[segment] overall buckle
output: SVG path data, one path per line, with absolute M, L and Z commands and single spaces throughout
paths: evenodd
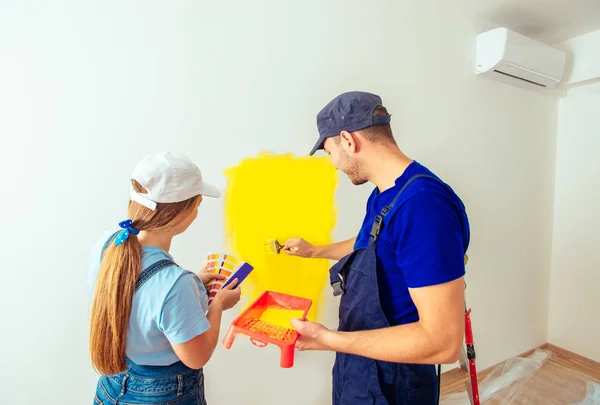
M 381 224 L 383 220 L 383 218 L 381 215 L 377 215 L 374 220 L 370 236 L 376 241 L 380 232 Z
M 335 296 L 339 296 L 344 294 L 344 291 L 343 286 L 341 281 L 338 281 L 333 283 L 332 282 L 331 286 L 333 289 L 333 295 Z

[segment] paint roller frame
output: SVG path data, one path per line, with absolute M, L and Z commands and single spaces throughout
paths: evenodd
M 303 311 L 303 315 L 300 319 L 306 321 L 310 309 L 313 303 L 311 299 L 291 295 L 267 290 L 265 291 L 253 302 L 232 322 L 228 331 L 222 342 L 223 347 L 227 349 L 231 348 L 237 334 L 247 335 L 254 345 L 261 348 L 271 344 L 279 347 L 281 352 L 280 359 L 280 368 L 291 368 L 294 364 L 294 354 L 296 343 L 300 335 L 295 329 L 291 328 L 293 337 L 291 341 L 287 342 L 275 339 L 263 334 L 249 331 L 242 326 L 245 320 L 252 318 L 259 319 L 263 312 L 267 309 L 271 308 Z

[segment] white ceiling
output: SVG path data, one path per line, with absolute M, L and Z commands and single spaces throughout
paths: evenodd
M 600 29 L 600 0 L 470 0 L 476 14 L 479 18 L 516 31 L 549 44 L 553 44 L 590 32 Z

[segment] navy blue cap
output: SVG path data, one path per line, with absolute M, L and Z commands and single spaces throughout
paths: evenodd
M 390 115 L 372 117 L 372 115 L 375 109 L 382 106 L 382 101 L 380 97 L 374 94 L 363 92 L 355 91 L 341 94 L 326 105 L 317 115 L 317 125 L 320 137 L 310 153 L 311 156 L 318 150 L 323 148 L 323 144 L 327 138 L 332 137 L 339 136 L 342 131 L 352 132 L 357 131 L 373 126 L 385 125 L 389 123 L 391 119 Z

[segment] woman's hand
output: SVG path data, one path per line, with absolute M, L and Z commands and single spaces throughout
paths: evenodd
M 226 277 L 220 274 L 213 273 L 213 272 L 208 270 L 205 266 L 197 275 L 205 286 L 207 284 L 214 280 L 222 280 L 226 279 Z
M 239 286 L 236 288 L 239 279 L 235 278 L 230 284 L 218 291 L 213 301 L 213 305 L 216 304 L 220 305 L 223 310 L 227 310 L 233 307 L 239 302 L 241 294 L 241 290 Z

